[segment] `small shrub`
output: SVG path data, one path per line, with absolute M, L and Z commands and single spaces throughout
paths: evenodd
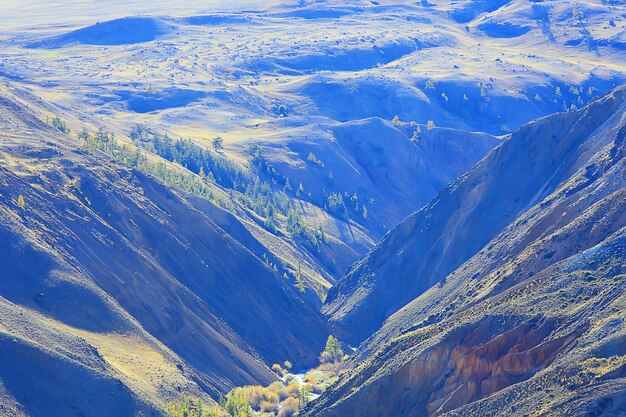
M 295 398 L 289 398 L 284 401 L 282 406 L 279 411 L 278 417 L 295 417 L 297 414 L 299 406 L 299 401 Z
M 261 386 L 246 386 L 239 389 L 243 392 L 243 395 L 250 406 L 254 411 L 262 411 L 262 403 L 269 403 L 273 404 L 278 408 L 279 398 L 279 394 Z
M 312 384 L 318 383 L 318 382 L 317 378 L 313 375 L 309 373 L 310 374 L 305 375 L 305 376 L 303 379 L 304 382 Z
M 310 152 L 308 153 L 307 159 L 308 161 L 318 165 L 321 167 L 323 167 L 325 166 L 323 162 L 324 161 L 319 160 L 314 153 Z
M 53 126 L 55 128 L 63 133 L 68 134 L 69 134 L 71 130 L 63 120 L 57 116 L 52 117 L 54 118 L 48 120 L 49 124 Z
M 277 394 L 279 398 L 280 401 L 283 401 L 289 397 L 289 392 L 287 391 L 287 387 L 284 386 L 281 382 L 277 381 L 267 387 L 268 390 L 273 392 Z
M 278 374 L 278 375 L 282 376 L 283 374 L 283 369 L 280 364 L 273 364 L 271 368 L 271 370 Z
M 321 394 L 324 390 L 322 386 L 319 384 L 310 384 L 311 389 L 313 393 L 317 394 Z
M 298 382 L 294 381 L 295 382 L 290 383 L 286 388 L 289 397 L 298 398 L 300 390 L 300 386 L 299 386 Z
M 278 405 L 277 401 L 276 403 L 268 401 L 262 401 L 260 407 L 260 412 L 269 413 L 274 413 L 278 411 Z

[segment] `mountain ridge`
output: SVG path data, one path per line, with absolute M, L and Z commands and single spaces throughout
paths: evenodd
M 618 358 L 625 353 L 619 342 L 621 334 L 626 237 L 625 140 L 626 132 L 626 86 L 572 114 L 548 116 L 522 128 L 433 200 L 443 201 L 441 194 L 494 201 L 488 192 L 473 196 L 471 190 L 477 171 L 483 170 L 519 185 L 520 165 L 529 164 L 545 178 L 532 186 L 520 211 L 470 257 L 387 319 L 379 330 L 363 343 L 351 371 L 310 407 L 307 416 L 338 416 L 350 410 L 359 415 L 457 415 L 525 413 L 542 406 L 546 415 L 585 415 L 591 411 L 616 416 L 623 409 L 624 375 Z M 433 202 L 404 223 L 409 223 L 428 212 L 434 217 L 452 218 Z M 415 248 L 405 243 L 396 256 L 403 258 L 416 256 Z M 402 228 L 390 232 L 401 246 L 403 239 L 420 239 L 419 235 L 400 235 Z M 511 154 L 524 155 L 516 165 L 498 165 Z M 499 196 L 502 200 L 523 192 L 523 186 Z M 570 393 L 578 393 L 578 401 L 568 401 Z M 506 216 L 508 212 L 497 209 L 492 214 Z M 553 152 L 539 153 L 547 145 Z M 614 332 L 603 330 L 611 323 Z
M 507 219 L 522 211 L 539 198 L 540 194 L 545 192 L 544 187 L 549 187 L 550 178 L 537 177 L 538 182 L 529 184 L 534 189 L 529 189 L 529 194 L 524 196 L 525 200 L 515 202 L 508 207 L 495 208 L 491 207 L 490 210 L 507 215 L 498 225 L 488 226 L 480 225 L 489 234 L 471 243 L 465 254 L 454 253 L 457 259 L 448 266 L 445 261 L 446 245 L 459 247 L 467 245 L 467 235 L 476 236 L 471 230 L 456 229 L 456 224 L 460 228 L 471 228 L 475 222 L 472 218 L 480 218 L 486 214 L 477 207 L 458 207 L 456 201 L 448 200 L 460 182 L 472 181 L 479 188 L 467 190 L 480 195 L 481 190 L 498 184 L 498 173 L 488 172 L 480 173 L 475 166 L 458 180 L 449 185 L 435 199 L 419 212 L 410 216 L 381 242 L 379 249 L 371 252 L 365 260 L 356 265 L 366 270 L 379 268 L 391 258 L 381 247 L 392 247 L 419 230 L 429 241 L 416 243 L 427 257 L 432 252 L 435 262 L 430 262 L 425 258 L 419 261 L 427 280 L 422 287 L 410 290 L 409 277 L 403 278 L 407 283 L 398 300 L 392 298 L 389 305 L 374 302 L 376 311 L 385 316 L 385 311 L 395 312 L 406 303 L 451 272 L 485 244 L 507 224 Z M 355 272 L 354 269 L 330 291 L 324 311 L 338 326 L 339 333 L 353 343 L 357 343 L 367 337 L 367 330 L 359 330 L 362 326 L 372 323 L 368 330 L 375 330 L 377 324 L 382 324 L 382 319 L 375 316 L 373 323 L 363 317 L 349 319 L 349 315 L 358 315 L 358 305 L 355 309 L 350 302 L 349 283 L 355 279 L 364 279 L 365 284 L 353 287 L 360 291 L 355 297 L 356 303 L 365 296 L 361 288 L 365 285 L 372 294 L 371 286 L 376 284 L 367 272 Z M 543 155 L 550 160 L 554 168 L 569 151 L 568 143 L 561 144 L 556 140 L 553 149 L 543 151 Z M 547 116 L 557 123 L 557 131 L 571 129 L 578 119 L 579 113 L 563 113 L 556 116 Z M 450 223 L 433 224 L 427 214 L 438 208 L 446 210 L 450 215 Z M 532 135 L 532 131 L 544 118 L 524 126 L 505 142 L 515 141 L 517 137 Z M 492 163 L 500 167 L 521 162 L 515 161 L 516 155 L 510 152 L 506 160 L 497 160 Z M 528 183 L 533 174 L 527 169 L 527 173 L 518 173 L 519 185 Z M 505 146 L 502 144 L 485 158 L 497 159 Z M 350 329 L 357 335 L 353 338 L 341 331 L 342 326 Z M 452 215 L 457 212 L 468 212 L 468 218 L 457 218 Z M 440 239 L 447 233 L 452 233 L 456 238 L 447 237 L 443 244 Z M 609 108 L 599 109 L 596 103 L 596 112 L 613 111 Z M 437 227 L 438 233 L 428 234 L 432 227 Z M 530 149 L 525 151 L 539 153 L 538 149 Z M 623 87 L 614 91 L 622 95 Z M 385 276 L 394 276 L 394 272 L 386 272 Z M 437 269 L 443 261 L 443 266 L 440 273 Z M 348 290 L 342 295 L 341 290 L 347 286 Z M 508 200 L 496 204 L 511 204 Z M 506 188 L 509 184 L 501 184 L 498 186 Z M 379 297 L 381 292 L 377 292 L 372 296 Z M 512 200 L 519 199 L 521 196 L 513 196 Z M 576 140 L 575 134 L 569 140 Z M 341 313 L 350 310 L 345 315 Z

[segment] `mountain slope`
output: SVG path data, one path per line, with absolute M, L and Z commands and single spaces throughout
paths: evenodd
M 354 267 L 330 292 L 324 310 L 344 338 L 356 344 L 372 334 L 384 320 L 404 305 L 452 272 L 477 252 L 517 217 L 551 192 L 577 168 L 578 158 L 590 145 L 586 139 L 605 123 L 605 114 L 613 114 L 620 104 L 618 99 L 601 101 L 581 112 L 562 113 L 524 126 L 459 180 L 451 184 L 423 209 L 411 216 L 387 235 L 380 245 Z M 412 256 L 397 256 L 404 253 Z M 537 140 L 538 135 L 545 139 Z
M 325 225 L 325 229 L 345 241 L 359 251 L 368 250 L 394 225 L 425 204 L 445 185 L 468 169 L 501 141 L 497 138 L 487 134 L 439 128 L 429 130 L 424 126 L 419 138 L 410 139 L 419 125 L 400 122 L 394 123 L 377 118 L 372 118 L 342 123 L 331 123 L 322 120 L 318 129 L 313 135 L 306 127 L 296 126 L 286 133 L 282 128 L 279 134 L 257 142 L 263 145 L 268 159 L 280 174 L 293 180 L 293 188 L 302 183 L 304 194 L 300 198 L 322 208 L 328 204 L 328 196 L 332 193 L 342 194 L 347 209 L 345 213 L 328 210 L 336 218 L 343 221 L 347 216 L 369 237 L 369 241 L 353 243 L 350 238 L 334 232 L 330 225 Z M 275 124 L 282 126 L 290 124 L 289 119 Z M 339 273 L 344 274 L 350 263 Z M 363 217 L 363 206 L 367 214 Z
M 391 308 L 398 309 L 362 347 L 360 362 L 331 391 L 315 402 L 308 415 L 337 416 L 349 413 L 366 416 L 477 415 L 527 414 L 540 410 L 547 415 L 619 415 L 626 410 L 626 385 L 624 337 L 626 264 L 626 87 L 622 87 L 578 112 L 551 116 L 526 125 L 421 210 L 398 227 L 342 281 L 344 289 L 356 284 L 346 296 L 334 292 L 330 307 L 338 306 L 340 300 L 356 308 L 353 316 L 335 307 L 335 318 L 341 330 L 355 341 L 369 330 L 358 322 L 381 318 Z M 414 298 L 403 306 L 387 302 L 389 292 L 404 301 L 406 291 Z
M 289 203 L 314 237 L 293 236 L 287 225 L 287 211 L 271 219 L 267 210 L 236 206 L 238 219 L 262 246 L 253 252 L 260 258 L 266 254 L 293 283 L 300 274 L 309 299 L 319 304 L 328 288 L 393 226 L 431 199 L 440 188 L 481 158 L 497 141 L 491 136 L 471 133 L 505 134 L 534 118 L 560 111 L 579 108 L 624 81 L 622 42 L 625 22 L 623 5 L 598 1 L 553 0 L 544 2 L 463 0 L 430 2 L 354 1 L 259 2 L 228 4 L 229 12 L 216 11 L 226 3 L 140 5 L 135 2 L 101 5 L 75 4 L 72 13 L 61 13 L 62 7 L 45 4 L 46 18 L 30 12 L 27 27 L 0 38 L 0 74 L 29 87 L 34 93 L 59 106 L 58 114 L 79 132 L 86 120 L 97 129 L 105 118 L 108 130 L 124 141 L 133 126 L 140 124 L 164 136 L 188 139 L 203 149 L 211 149 L 211 139 L 220 136 L 224 141 L 220 155 L 236 162 L 243 171 L 257 169 L 249 156 L 250 145 L 259 145 L 279 175 L 261 178 L 279 192 L 287 188 Z M 400 136 L 390 123 L 396 116 L 407 125 L 420 124 L 425 141 L 413 148 L 408 140 L 415 133 L 405 128 Z M 10 17 L 22 13 L 9 10 L 0 17 L 8 28 L 21 26 Z M 330 209 L 340 193 L 349 211 Z M 453 145 L 429 154 L 429 145 L 441 141 Z M 423 128 L 431 122 L 438 126 L 432 131 Z M 188 15 L 206 7 L 204 15 Z M 235 200 L 245 199 L 235 192 Z
M 202 206 L 140 172 L 124 168 L 101 153 L 89 154 L 75 140 L 42 122 L 41 102 L 23 91 L 2 87 L 0 102 L 1 130 L 0 203 L 0 257 L 4 260 L 0 292 L 1 302 L 16 304 L 30 320 L 53 320 L 63 333 L 86 340 L 91 350 L 78 350 L 70 339 L 59 363 L 60 372 L 75 363 L 93 368 L 94 346 L 101 355 L 97 381 L 105 381 L 104 376 L 119 378 L 135 395 L 152 401 L 158 409 L 164 399 L 173 398 L 185 391 L 215 397 L 236 385 L 269 382 L 276 378 L 266 365 L 289 359 L 299 368 L 315 363 L 328 331 L 322 317 L 292 286 L 216 224 Z M 50 337 L 32 337 L 13 316 L 2 314 L 3 335 L 25 330 L 28 341 L 5 351 L 4 364 L 33 347 L 41 356 Z M 130 353 L 143 349 L 162 363 L 162 378 L 156 377 Z M 7 391 L 12 393 L 11 379 L 0 372 Z M 36 365 L 34 360 L 23 363 L 25 373 Z M 88 415 L 97 407 L 76 406 Z M 114 350 L 119 346 L 128 346 L 129 353 Z M 24 405 L 32 400 L 16 397 Z M 94 383 L 93 390 L 106 388 Z

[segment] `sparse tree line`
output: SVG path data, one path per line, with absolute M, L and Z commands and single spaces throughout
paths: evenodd
M 328 243 L 326 232 L 321 225 L 314 227 L 308 224 L 292 202 L 291 197 L 312 199 L 311 194 L 306 193 L 302 184 L 294 188 L 289 179 L 279 173 L 265 156 L 265 150 L 257 144 L 250 145 L 245 152 L 250 164 L 250 169 L 245 169 L 228 158 L 223 152 L 223 139 L 219 137 L 211 139 L 207 148 L 203 147 L 189 139 L 172 139 L 166 134 L 157 134 L 144 125 L 137 125 L 130 130 L 129 136 L 134 146 L 119 141 L 114 134 L 101 127 L 95 131 L 82 130 L 76 134 L 85 148 L 91 152 L 104 152 L 118 162 L 153 176 L 168 185 L 177 187 L 186 192 L 207 200 L 228 211 L 235 213 L 235 201 L 258 216 L 260 225 L 273 234 L 287 234 L 295 241 L 313 250 L 321 250 L 320 245 Z M 310 201 L 328 213 L 345 221 L 368 218 L 368 210 L 356 193 L 331 192 L 321 201 Z M 303 291 L 305 287 L 302 273 L 280 262 L 274 263 L 267 257 L 268 266 L 287 279 L 293 279 L 296 286 Z M 70 134 L 71 130 L 59 116 L 46 117 L 46 122 L 63 133 Z M 323 168 L 325 164 L 310 152 L 309 162 Z M 26 207 L 26 196 L 19 196 L 16 204 L 21 210 Z M 332 183 L 332 171 L 328 176 Z M 314 290 L 323 295 L 323 290 Z
M 280 224 L 284 222 L 288 233 L 296 240 L 311 244 L 315 248 L 325 241 L 325 234 L 321 228 L 313 228 L 307 225 L 299 213 L 294 209 L 286 192 L 290 190 L 289 180 L 279 174 L 265 157 L 262 148 L 255 144 L 248 147 L 246 154 L 250 160 L 251 170 L 245 170 L 220 153 L 223 148 L 223 140 L 218 137 L 211 140 L 211 150 L 201 147 L 189 139 L 172 139 L 167 135 L 159 135 L 143 126 L 135 126 L 129 135 L 137 146 L 179 165 L 202 178 L 205 183 L 214 183 L 229 191 L 232 197 L 264 219 L 263 224 L 266 229 L 274 233 L 279 232 Z M 269 178 L 266 182 L 262 177 Z
M 231 202 L 221 198 L 213 193 L 208 186 L 194 176 L 167 166 L 164 162 L 151 159 L 146 152 L 138 148 L 132 148 L 124 144 L 120 145 L 113 134 L 101 128 L 95 132 L 91 133 L 86 130 L 82 130 L 78 135 L 84 146 L 91 151 L 101 151 L 107 153 L 117 161 L 146 173 L 154 176 L 167 184 L 176 186 L 191 194 L 205 198 L 226 209 L 232 211 L 233 207 Z
M 337 380 L 338 374 L 342 371 L 343 363 L 347 357 L 342 350 L 340 341 L 333 336 L 329 336 L 324 350 L 320 356 L 320 366 L 306 373 L 301 382 L 291 373 L 292 365 L 289 361 L 279 364 L 274 364 L 271 369 L 275 372 L 279 380 L 265 387 L 259 385 L 236 387 L 218 401 L 218 405 L 209 406 L 198 399 L 183 397 L 179 401 L 166 403 L 166 411 L 173 417 L 255 417 L 259 416 L 272 417 L 296 417 L 303 408 L 310 402 L 314 395 L 319 395 L 333 383 Z
M 293 190 L 288 178 L 281 176 L 265 157 L 263 149 L 257 145 L 251 145 L 246 151 L 252 169 L 247 170 L 228 159 L 223 153 L 223 140 L 218 137 L 210 141 L 210 148 L 205 148 L 187 139 L 173 139 L 165 135 L 156 134 L 144 126 L 136 126 L 128 133 L 135 147 L 119 141 L 114 134 L 102 128 L 91 132 L 84 129 L 76 134 L 84 147 L 91 152 L 104 152 L 119 162 L 155 177 L 166 184 L 177 187 L 188 193 L 205 199 L 231 212 L 235 211 L 235 201 L 249 209 L 261 218 L 260 222 L 269 231 L 276 234 L 285 232 L 295 240 L 316 250 L 328 240 L 322 226 L 315 227 L 309 226 L 293 205 L 287 193 L 301 195 L 305 192 L 301 184 L 297 190 Z M 344 200 L 363 211 L 363 218 L 368 216 L 364 206 L 360 207 L 356 195 L 351 196 L 331 193 L 323 209 L 348 221 L 347 209 Z M 267 257 L 268 266 L 284 277 L 293 279 L 296 286 L 304 291 L 304 280 L 301 272 L 279 262 L 274 263 Z M 59 130 L 69 134 L 70 130 L 61 118 L 55 116 L 45 120 Z M 26 205 L 25 196 L 19 196 L 16 205 L 22 210 Z M 162 159 L 177 165 L 172 166 Z
M 311 199 L 311 202 L 323 208 L 324 211 L 344 221 L 349 221 L 352 219 L 359 221 L 365 220 L 369 217 L 365 204 L 359 202 L 359 198 L 356 192 L 351 194 L 347 192 L 331 191 L 325 197 L 322 201 L 314 201 L 309 193 L 308 197 Z M 309 152 L 306 161 L 323 169 L 326 164 L 312 152 Z M 301 183 L 296 193 L 297 198 L 304 195 L 304 188 Z M 328 171 L 328 181 L 333 184 L 333 176 L 332 171 Z
M 541 106 L 551 105 L 552 111 L 575 111 L 589 103 L 593 98 L 597 97 L 598 89 L 592 85 L 585 85 L 562 84 L 557 85 L 533 88 L 531 92 L 524 88 L 516 92 L 525 96 L 536 105 Z M 479 82 L 476 86 L 465 91 L 459 91 L 458 87 L 437 85 L 434 80 L 426 80 L 423 87 L 424 92 L 434 100 L 438 100 L 445 107 L 452 106 L 456 111 L 469 117 L 471 113 L 471 105 L 477 101 L 486 103 L 491 101 L 490 91 L 495 88 L 495 78 L 490 77 L 488 82 Z M 406 128 L 408 123 L 412 129 L 411 141 L 419 142 L 422 133 L 420 125 L 414 122 L 402 122 L 397 114 L 392 120 L 394 126 Z M 434 120 L 428 120 L 425 125 L 427 130 L 432 130 L 436 127 Z M 512 130 L 504 123 L 501 127 L 502 133 L 508 133 Z M 573 12 L 576 17 L 581 14 Z M 501 61 L 498 57 L 495 61 Z
M 203 183 L 174 171 L 159 163 L 151 162 L 145 152 L 124 145 L 120 145 L 113 134 L 101 128 L 92 133 L 83 129 L 78 136 L 89 150 L 100 150 L 129 165 L 153 175 L 167 183 L 175 185 L 192 194 L 208 198 L 227 210 L 233 211 L 234 207 L 231 201 L 218 197 L 202 184 L 214 183 L 229 191 L 231 196 L 264 219 L 263 224 L 265 228 L 274 233 L 279 230 L 279 216 L 285 217 L 287 232 L 295 239 L 310 243 L 314 248 L 325 242 L 325 234 L 321 227 L 313 228 L 307 225 L 291 204 L 287 193 L 293 194 L 298 198 L 306 197 L 302 183 L 294 190 L 288 178 L 280 174 L 265 157 L 263 149 L 257 144 L 250 145 L 245 153 L 249 158 L 251 170 L 245 170 L 222 154 L 224 140 L 220 137 L 215 137 L 210 142 L 210 150 L 198 145 L 189 139 L 172 139 L 167 134 L 160 135 L 143 125 L 135 125 L 128 134 L 137 147 L 171 162 L 179 165 L 202 178 Z M 326 212 L 346 221 L 350 219 L 348 207 L 354 211 L 355 218 L 367 218 L 367 208 L 359 204 L 356 192 L 350 196 L 346 193 L 331 192 L 327 197 L 327 201 L 318 203 Z M 59 116 L 46 117 L 46 122 L 63 133 L 70 134 L 71 130 Z M 324 168 L 324 163 L 310 152 L 307 160 Z M 343 201 L 344 195 L 353 204 L 346 206 Z M 332 182 L 332 172 L 328 175 Z M 236 196 L 231 192 L 239 192 Z

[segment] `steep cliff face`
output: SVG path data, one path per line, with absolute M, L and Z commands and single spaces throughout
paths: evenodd
M 234 385 L 271 382 L 275 377 L 266 364 L 289 359 L 299 368 L 315 363 L 328 331 L 320 314 L 285 280 L 211 219 L 212 215 L 198 203 L 139 172 L 123 168 L 103 154 L 88 153 L 73 139 L 42 122 L 43 115 L 35 104 L 27 105 L 8 88 L 2 88 L 0 103 L 0 258 L 3 262 L 0 283 L 0 304 L 20 309 L 19 316 L 9 314 L 12 308 L 3 309 L 0 331 L 2 335 L 0 378 L 8 397 L 13 397 L 27 414 L 46 415 L 44 404 L 32 398 L 40 389 L 23 390 L 24 380 L 12 377 L 15 367 L 9 362 L 28 356 L 21 364 L 23 375 L 50 372 L 50 380 L 84 376 L 86 392 L 108 391 L 117 378 L 123 382 L 110 395 L 126 396 L 115 403 L 128 408 L 120 411 L 90 402 L 86 393 L 72 397 L 72 390 L 58 392 L 54 383 L 40 387 L 42 395 L 46 393 L 88 415 L 108 411 L 108 415 L 131 415 L 130 409 L 152 408 L 157 414 L 163 400 L 186 392 L 219 395 Z M 56 330 L 44 334 L 35 330 L 47 326 Z M 49 370 L 51 358 L 58 364 Z
M 624 319 L 626 274 L 626 91 L 623 87 L 579 112 L 550 116 L 523 127 L 465 175 L 441 193 L 433 202 L 390 233 L 382 244 L 348 275 L 347 280 L 365 283 L 365 289 L 354 289 L 348 301 L 363 293 L 365 302 L 370 302 L 369 288 L 383 288 L 389 293 L 411 291 L 415 298 L 400 308 L 393 304 L 358 308 L 356 317 L 338 322 L 346 335 L 351 324 L 366 320 L 365 312 L 399 310 L 385 320 L 381 328 L 361 346 L 360 361 L 332 390 L 315 402 L 307 415 L 316 416 L 531 415 L 538 412 L 547 415 L 619 415 L 626 410 L 626 352 Z

